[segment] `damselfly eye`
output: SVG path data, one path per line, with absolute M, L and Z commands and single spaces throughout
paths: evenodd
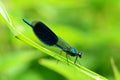
M 82 53 L 80 52 L 79 51 L 78 55 L 81 59 L 82 57 Z

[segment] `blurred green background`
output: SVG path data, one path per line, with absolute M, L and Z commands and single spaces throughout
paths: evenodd
M 59 0 L 61 1 L 53 0 L 1 0 L 7 10 L 8 13 L 12 20 L 14 20 L 14 25 L 20 26 L 25 25 L 22 27 L 29 27 L 23 23 L 22 20 L 24 18 L 33 21 L 37 20 L 42 21 L 50 27 L 54 32 L 71 45 L 83 53 L 83 55 L 82 59 L 79 59 L 80 64 L 93 71 L 111 80 L 114 80 L 114 76 L 111 65 L 110 60 L 111 57 L 113 57 L 118 68 L 120 71 L 120 36 L 119 38 L 120 32 L 120 1 L 118 0 Z M 66 78 L 58 73 L 47 68 L 39 64 L 38 60 L 42 58 L 54 59 L 48 55 L 44 54 L 36 49 L 15 38 L 15 37 L 8 28 L 5 21 L 4 21 L 2 17 L 0 17 L 0 35 L 1 33 L 0 42 L 0 80 L 54 80 L 66 80 Z M 59 65 L 59 62 L 58 64 L 55 65 Z

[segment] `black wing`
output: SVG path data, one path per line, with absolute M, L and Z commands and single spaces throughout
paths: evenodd
M 58 38 L 53 31 L 49 29 L 46 25 L 41 22 L 37 22 L 34 26 L 33 24 L 33 30 L 37 37 L 44 43 L 50 46 L 55 45 L 57 43 L 58 39 Z

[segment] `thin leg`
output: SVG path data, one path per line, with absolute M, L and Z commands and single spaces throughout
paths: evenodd
M 62 53 L 62 49 L 60 52 L 60 56 Z M 59 60 L 58 59 L 56 64 L 58 64 Z
M 66 56 L 67 62 L 69 65 L 68 58 L 68 54 L 66 52 Z
M 61 49 L 59 54 L 61 55 L 63 51 Z M 56 53 L 55 56 L 57 55 Z
M 77 62 L 78 64 L 82 64 L 78 61 Z
M 76 58 L 74 62 L 74 65 L 76 63 L 78 56 L 76 56 Z
M 61 50 L 60 52 L 60 56 L 62 54 L 63 50 Z

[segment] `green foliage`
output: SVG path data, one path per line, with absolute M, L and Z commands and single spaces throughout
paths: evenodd
M 70 65 L 66 67 L 66 69 L 67 70 L 62 72 L 64 73 L 61 72 L 62 75 L 64 75 L 62 76 L 67 75 L 67 78 L 73 80 L 73 79 L 77 80 L 79 79 L 86 80 L 84 79 L 95 80 L 97 79 L 108 80 L 103 77 L 89 70 L 88 70 L 85 68 L 77 64 L 75 65 L 74 66 L 73 62 L 69 61 L 69 64 L 71 64 L 71 67 Z M 23 35 L 25 34 L 20 33 L 20 31 L 16 29 L 12 24 L 11 26 L 12 22 L 11 23 L 10 19 L 5 11 L 5 10 L 2 9 L 1 12 L 2 10 L 1 14 L 5 19 L 9 25 L 10 31 L 11 29 L 14 34 L 15 35 L 16 35 L 15 37 L 29 44 L 30 44 L 30 45 L 35 47 L 41 51 L 50 55 L 57 59 L 61 60 L 59 61 L 64 61 L 66 60 L 63 56 L 59 55 L 55 56 L 55 52 L 54 51 L 50 51 L 45 48 L 44 48 L 40 45 L 36 43 L 30 39 L 25 36 Z M 46 61 L 42 60 L 42 64 L 45 65 L 47 66 L 45 67 L 50 66 L 47 68 L 54 69 L 57 71 L 59 70 L 60 71 L 64 70 L 64 67 L 66 66 L 65 64 L 63 65 L 59 64 L 58 66 L 54 65 L 55 62 L 51 62 L 51 60 Z M 19 63 L 21 62 L 18 62 L 19 60 L 19 58 L 18 61 L 16 59 L 16 62 Z M 76 74 L 75 76 L 71 76 L 74 74 Z M 1 70 L 4 70 L 2 67 Z M 68 72 L 70 70 L 71 70 L 73 71 L 71 72 L 72 71 Z M 29 56 L 28 59 L 30 59 Z M 8 63 L 10 63 L 9 60 Z M 72 73 L 74 72 L 75 70 L 75 73 Z M 26 59 L 25 62 L 27 59 L 26 57 Z M 19 61 L 21 61 L 24 62 L 21 60 Z M 7 67 L 9 67 L 8 65 Z M 25 55 L 24 56 L 25 58 Z
M 114 62 L 113 58 L 111 58 L 111 63 L 113 70 L 116 80 L 120 80 L 120 73 L 117 68 Z
M 67 1 L 63 0 L 59 1 L 51 0 L 29 0 L 29 2 L 24 0 L 12 0 L 8 1 L 2 1 L 7 9 L 7 12 L 4 7 L 0 2 L 0 28 L 1 26 L 0 33 L 1 34 L 0 41 L 0 80 L 5 80 L 9 78 L 11 80 L 47 80 L 60 79 L 58 80 L 65 79 L 69 79 L 73 80 L 74 79 L 78 80 L 78 78 L 84 79 L 91 80 L 98 78 L 105 79 L 104 76 L 111 80 L 114 80 L 114 76 L 112 70 L 111 65 L 109 61 L 111 56 L 114 58 L 119 69 L 120 63 L 119 65 L 120 57 L 119 59 L 120 47 L 120 36 L 119 38 L 120 33 L 120 29 L 119 25 L 120 19 L 119 0 L 97 0 L 99 1 L 94 0 L 88 1 L 90 0 L 71 0 Z M 83 57 L 77 61 L 82 65 L 77 64 L 73 65 L 74 58 L 70 57 L 69 64 L 68 66 L 66 62 L 65 53 L 59 56 L 60 49 L 54 47 L 50 47 L 45 45 L 40 41 L 36 37 L 33 32 L 31 28 L 22 21 L 23 18 L 28 20 L 31 22 L 36 20 L 44 22 L 46 24 L 58 35 L 72 46 L 83 53 Z M 119 72 L 114 69 L 114 64 L 112 64 L 114 73 L 115 75 Z M 53 59 L 54 58 L 61 61 L 57 64 L 54 63 L 58 63 Z M 33 47 L 37 48 L 39 51 L 35 50 Z M 40 64 L 37 63 L 38 59 L 40 59 L 39 62 Z M 118 77 L 115 76 L 116 80 Z M 11 30 L 8 30 L 8 26 L 9 28 Z M 30 45 L 26 45 L 26 43 Z M 65 72 L 68 71 L 68 73 Z

